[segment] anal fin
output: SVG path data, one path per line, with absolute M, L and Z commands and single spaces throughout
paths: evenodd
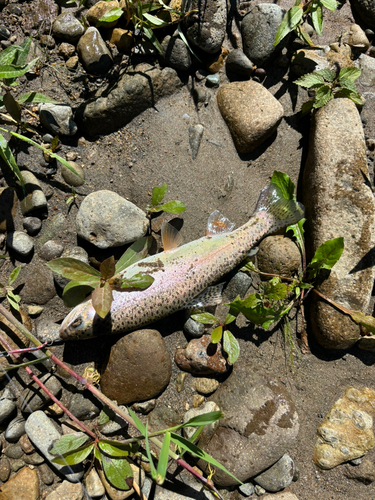
M 220 284 L 208 287 L 196 297 L 185 306 L 185 309 L 203 308 L 209 306 L 219 305 L 222 301 L 222 291 L 225 283 L 220 283 Z

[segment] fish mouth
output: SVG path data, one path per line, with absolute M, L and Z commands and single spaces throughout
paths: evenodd
M 69 333 L 65 330 L 67 329 L 61 328 L 59 334 L 59 335 L 61 339 L 65 340 L 69 339 Z

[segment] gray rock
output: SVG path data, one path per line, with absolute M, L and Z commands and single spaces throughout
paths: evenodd
M 343 237 L 345 246 L 342 256 L 332 269 L 328 278 L 318 287 L 319 291 L 331 299 L 351 309 L 366 312 L 369 306 L 373 284 L 375 268 L 371 250 L 375 243 L 374 226 L 375 222 L 374 201 L 371 189 L 363 180 L 363 175 L 367 175 L 366 148 L 360 116 L 354 103 L 348 99 L 334 99 L 315 114 L 310 134 L 309 150 L 304 173 L 303 184 L 304 200 L 308 224 L 306 232 L 306 245 L 309 260 L 321 244 L 330 238 Z M 324 347 L 332 349 L 347 349 L 360 338 L 360 326 L 325 302 L 320 300 L 313 294 L 310 312 L 312 329 L 319 343 Z
M 40 219 L 36 217 L 25 217 L 23 221 L 23 226 L 29 235 L 34 236 L 39 232 L 42 226 L 42 223 Z
M 117 414 L 113 413 L 110 418 L 110 421 L 105 424 L 100 428 L 100 432 L 105 435 L 111 435 L 118 432 L 123 429 L 127 428 L 129 423 Z M 126 406 L 120 405 L 119 407 L 122 411 L 128 415 L 130 415 Z
M 275 464 L 265 471 L 259 475 L 254 478 L 255 482 L 266 490 L 272 492 L 276 492 L 281 490 L 289 486 L 293 479 L 295 469 L 293 461 L 289 455 L 284 454 Z
M 52 400 L 41 390 L 37 384 L 33 383 L 30 386 L 23 390 L 21 397 L 22 401 L 21 410 L 25 413 L 30 413 L 40 409 L 50 404 Z M 43 376 L 40 379 L 52 394 L 57 398 L 61 394 L 62 388 L 61 384 L 57 378 L 48 373 Z
M 41 247 L 38 251 L 39 256 L 46 261 L 50 261 L 50 260 L 58 258 L 62 255 L 64 248 L 62 244 L 55 240 L 49 240 L 43 245 Z
M 209 87 L 218 87 L 220 83 L 220 78 L 219 73 L 214 73 L 216 74 L 211 74 L 207 76 L 206 81 L 206 85 Z
M 47 201 L 39 182 L 32 172 L 26 171 L 21 171 L 25 183 L 25 187 L 26 195 L 21 201 L 21 210 L 23 215 L 35 210 L 47 211 Z
M 15 251 L 20 255 L 24 257 L 28 256 L 32 252 L 34 248 L 34 243 L 31 237 L 25 233 L 21 231 L 16 231 L 14 232 L 8 233 L 7 238 L 7 243 L 8 247 Z
M 373 0 L 351 0 L 351 5 L 354 10 L 358 15 L 364 24 L 364 25 L 374 30 L 375 30 L 375 5 Z
M 288 36 L 280 43 L 275 48 L 274 43 L 277 31 L 286 11 L 276 4 L 268 3 L 258 4 L 249 11 L 242 20 L 241 29 L 243 44 L 243 52 L 253 63 L 259 66 L 266 64 L 281 51 L 282 47 L 287 43 Z
M 244 82 L 233 82 L 221 87 L 217 95 L 217 100 L 220 111 L 230 131 L 238 152 L 243 154 L 250 153 L 266 140 L 275 131 L 281 120 L 284 113 L 282 105 L 277 101 L 271 93 L 260 84 L 254 81 L 246 81 Z
M 148 414 L 149 413 L 155 408 L 156 404 L 156 399 L 152 399 L 147 401 L 135 403 L 132 405 L 132 409 L 137 412 L 144 414 Z
M 253 64 L 241 49 L 235 49 L 231 51 L 226 59 L 226 72 L 235 74 L 243 77 L 250 78 L 253 70 Z
M 24 268 L 19 278 L 24 284 L 24 286 L 20 292 L 20 295 L 23 301 L 27 304 L 37 304 L 42 305 L 46 303 L 56 295 L 56 292 L 54 284 L 52 271 L 50 270 L 43 264 L 31 262 L 28 266 Z
M 23 457 L 24 453 L 20 445 L 15 443 L 16 444 L 11 444 L 4 449 L 3 452 L 6 457 L 13 459 L 19 459 Z
M 87 72 L 95 74 L 102 74 L 107 72 L 112 67 L 113 63 L 112 56 L 107 46 L 101 36 L 98 30 L 94 27 L 89 27 L 79 41 L 77 47 L 77 51 Z
M 95 468 L 92 468 L 85 480 L 85 484 L 89 498 L 102 498 L 105 493 L 105 489 Z
M 257 496 L 261 497 L 262 496 L 266 493 L 266 490 L 259 485 L 255 485 L 254 489 Z
M 225 463 L 226 468 L 239 479 L 244 482 L 273 464 L 293 445 L 298 434 L 299 427 L 298 416 L 293 403 L 285 388 L 275 381 L 268 378 L 252 364 L 240 360 L 234 366 L 232 373 L 209 400 L 215 402 L 223 412 L 224 418 L 219 421 L 219 425 L 211 439 L 208 443 L 199 441 L 199 446 L 221 463 Z M 215 475 L 215 484 L 225 487 L 236 485 L 236 481 L 217 469 Z M 207 471 L 207 466 L 200 461 L 198 466 Z M 237 458 L 240 449 L 241 461 Z
M 26 464 L 33 465 L 39 465 L 43 463 L 44 463 L 45 460 L 44 457 L 37 452 L 35 452 L 27 456 L 26 454 L 23 458 L 23 459 Z
M 53 470 L 56 470 L 65 475 L 66 479 L 71 482 L 78 482 L 82 477 L 84 473 L 82 463 L 72 466 L 68 466 L 56 464 L 51 461 L 55 457 L 48 452 L 48 451 L 53 444 L 53 442 L 61 438 L 61 435 L 52 422 L 45 414 L 44 412 L 39 410 L 31 414 L 26 421 L 25 429 L 28 436 L 35 446 L 44 456 Z
M 78 176 L 74 173 L 64 165 L 61 166 L 61 174 L 66 183 L 71 186 L 77 187 L 83 185 L 85 181 L 85 174 L 84 170 L 81 166 L 76 163 L 70 160 L 70 164 L 78 174 Z
M 50 132 L 55 135 L 73 136 L 77 131 L 77 126 L 73 119 L 73 115 L 72 108 L 67 105 L 58 105 L 50 103 L 40 103 L 38 106 L 40 120 L 43 126 Z
M 0 401 L 0 424 L 3 425 L 7 423 L 12 417 L 16 412 L 16 405 L 14 401 L 10 399 L 1 398 Z
M 162 63 L 175 69 L 175 70 L 186 71 L 190 69 L 192 63 L 190 54 L 189 50 L 186 45 L 181 38 L 177 35 L 169 36 L 168 34 L 163 40 L 161 44 L 164 53 L 161 59 Z
M 201 337 L 204 333 L 205 332 L 205 328 L 204 324 L 200 323 L 189 316 L 188 319 L 185 321 L 183 329 L 184 329 L 184 332 L 193 337 L 197 338 Z
M 291 277 L 297 272 L 301 264 L 301 257 L 300 252 L 296 244 L 289 238 L 282 235 L 272 235 L 263 239 L 259 246 L 259 251 L 257 255 L 257 262 L 259 270 L 266 273 L 275 274 L 280 274 L 284 276 Z M 270 277 L 265 276 L 261 276 L 261 279 L 267 280 Z
M 191 149 L 192 155 L 191 155 L 193 160 L 195 160 L 198 154 L 199 149 L 201 141 L 203 136 L 204 128 L 202 124 L 196 124 L 189 127 L 189 144 Z
M 349 35 L 348 44 L 358 50 L 362 52 L 366 52 L 370 46 L 370 43 L 365 33 L 362 29 L 358 24 L 353 24 L 350 28 Z
M 225 299 L 229 302 L 233 301 L 238 295 L 243 298 L 250 287 L 253 281 L 251 276 L 247 273 L 239 271 L 231 278 L 229 282 L 224 291 Z
M 77 481 L 70 482 L 64 481 L 59 485 L 58 485 L 56 489 L 46 497 L 46 500 L 82 500 L 84 497 L 83 485 Z
M 12 472 L 16 472 L 22 468 L 26 467 L 25 466 L 25 462 L 21 459 L 13 459 L 11 462 L 11 468 Z
M 54 475 L 52 471 L 49 466 L 45 463 L 42 463 L 38 468 L 38 470 L 40 477 L 44 484 L 49 485 L 53 483 L 54 481 Z
M 251 483 L 245 483 L 239 486 L 239 490 L 243 496 L 244 495 L 245 497 L 249 497 L 254 494 L 255 490 L 254 485 Z
M 78 41 L 85 31 L 83 25 L 75 17 L 72 12 L 67 10 L 62 13 L 58 16 L 53 24 L 53 35 L 58 38 L 70 43 L 74 44 Z
M 106 134 L 117 130 L 128 123 L 141 112 L 154 105 L 160 98 L 171 94 L 180 88 L 182 84 L 176 72 L 171 68 L 165 68 L 162 70 L 147 64 L 137 65 L 134 72 L 124 74 L 117 83 L 115 88 L 108 93 L 105 97 L 100 97 L 95 101 L 88 103 L 84 109 L 83 118 L 83 123 L 87 133 L 91 135 L 102 134 Z
M 48 319 L 43 319 L 37 323 L 37 335 L 38 339 L 42 342 L 52 342 L 55 340 L 59 340 L 60 338 L 59 334 L 61 326 Z
M 69 257 L 70 258 L 74 258 L 83 262 L 89 265 L 88 254 L 82 247 L 74 246 L 76 247 L 70 247 L 65 249 L 62 255 L 63 258 Z
M 8 425 L 4 435 L 5 439 L 9 442 L 17 442 L 21 436 L 25 434 L 25 421 L 23 417 L 22 416 L 18 416 L 12 420 Z M 1 413 L 1 408 L 0 411 Z
M 8 458 L 4 456 L 0 459 L 0 481 L 5 482 L 8 480 L 11 472 L 10 462 Z
M 220 407 L 215 403 L 210 401 L 201 406 L 198 408 L 192 408 L 186 412 L 183 419 L 184 423 L 195 417 L 208 413 L 216 411 L 220 411 Z M 207 425 L 203 428 L 199 438 L 201 440 L 209 441 L 213 435 L 219 424 L 219 421 L 215 421 L 214 423 Z M 184 427 L 183 432 L 185 437 L 190 440 L 192 436 L 193 436 L 197 429 L 196 427 Z
M 74 416 L 81 420 L 92 419 L 99 415 L 100 411 L 99 407 L 97 406 L 96 401 L 92 396 L 90 391 L 85 390 L 82 392 L 76 392 L 71 398 L 69 405 L 69 409 Z
M 358 78 L 358 83 L 359 83 L 367 87 L 375 85 L 375 58 L 364 54 L 359 57 L 360 66 L 362 71 L 359 80 Z
M 108 397 L 115 400 L 120 404 L 128 404 L 138 401 L 147 400 L 156 396 L 168 385 L 171 375 L 172 363 L 163 338 L 156 330 L 149 330 L 145 329 L 133 332 L 121 338 L 112 346 L 108 361 L 101 378 L 101 390 Z
M 184 21 L 186 29 L 186 36 L 189 42 L 206 52 L 212 54 L 219 51 L 224 39 L 227 20 L 227 6 L 225 0 L 208 0 L 201 4 L 197 4 L 192 1 L 187 2 L 187 11 L 198 8 L 198 13 L 188 16 Z
M 133 204 L 112 191 L 105 190 L 92 193 L 85 198 L 82 203 L 77 214 L 76 220 L 77 232 L 79 236 L 102 249 L 125 245 L 134 241 L 145 235 L 148 228 L 149 222 L 144 212 Z
M 40 237 L 38 238 L 37 243 L 38 248 L 49 240 L 53 239 L 62 234 L 67 227 L 67 222 L 66 218 L 61 212 L 49 219 L 47 226 Z

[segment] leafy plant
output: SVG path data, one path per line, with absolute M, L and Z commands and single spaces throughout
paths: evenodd
M 322 107 L 333 98 L 347 97 L 360 106 L 364 104 L 355 86 L 354 82 L 361 74 L 361 70 L 353 67 L 346 67 L 341 69 L 338 73 L 332 70 L 325 69 L 316 71 L 305 75 L 298 79 L 294 83 L 303 87 L 315 90 L 315 98 L 304 103 L 301 109 L 303 115 L 307 114 L 313 108 L 317 109 Z
M 174 214 L 178 214 L 183 212 L 186 208 L 183 202 L 175 200 L 161 204 L 161 203 L 164 198 L 167 191 L 167 184 L 165 183 L 160 187 L 154 187 L 152 193 L 152 198 L 151 205 L 148 205 L 146 209 L 148 214 L 150 213 L 161 212 L 161 211 Z
M 0 294 L 6 297 L 10 305 L 19 312 L 19 304 L 21 297 L 13 293 L 14 288 L 12 286 L 16 280 L 18 276 L 22 266 L 18 266 L 13 270 L 8 279 L 6 285 L 0 284 Z
M 192 315 L 192 318 L 196 321 L 203 324 L 215 326 L 215 327 L 211 334 L 211 343 L 216 344 L 223 339 L 223 349 L 228 355 L 228 360 L 233 365 L 238 358 L 240 353 L 240 348 L 237 340 L 230 331 L 224 328 L 235 320 L 237 317 L 231 314 L 227 314 L 225 320 L 222 324 L 219 319 L 211 313 L 204 312 L 202 313 L 197 313 Z
M 294 6 L 287 11 L 280 25 L 275 38 L 274 46 L 278 45 L 282 39 L 286 37 L 289 33 L 293 31 L 304 41 L 310 45 L 313 45 L 312 40 L 302 26 L 305 21 L 310 21 L 318 36 L 322 33 L 323 25 L 323 19 L 324 11 L 323 7 L 331 11 L 335 11 L 338 4 L 336 0 L 296 0 Z
M 71 280 L 65 287 L 63 291 L 63 299 L 67 306 L 72 307 L 83 301 L 88 293 L 92 292 L 92 304 L 97 314 L 103 318 L 109 313 L 113 298 L 112 290 L 123 291 L 128 291 L 136 289 L 146 289 L 153 283 L 154 279 L 149 275 L 140 273 L 133 276 L 129 279 L 122 279 L 120 273 L 129 266 L 145 257 L 147 255 L 151 242 L 151 237 L 143 237 L 130 246 L 116 264 L 113 256 L 105 260 L 101 263 L 99 271 L 85 263 L 77 259 L 71 258 L 60 258 L 50 261 L 47 265 L 50 269 L 66 278 Z

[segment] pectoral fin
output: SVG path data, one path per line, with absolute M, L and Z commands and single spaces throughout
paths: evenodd
M 161 234 L 162 244 L 164 251 L 172 250 L 176 248 L 181 245 L 183 239 L 180 232 L 177 229 L 167 222 L 163 222 L 161 230 Z

